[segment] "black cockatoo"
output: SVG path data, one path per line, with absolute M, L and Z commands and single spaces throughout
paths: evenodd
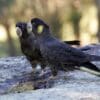
M 71 45 L 68 45 L 63 42 L 62 42 L 54 37 L 51 33 L 49 26 L 43 21 L 42 20 L 38 18 L 35 18 L 31 20 L 32 21 L 28 23 L 27 26 L 30 26 L 30 30 L 31 29 L 29 33 L 33 32 L 32 33 L 34 34 L 36 41 L 35 43 L 40 51 L 42 56 L 45 61 L 49 64 L 52 71 L 53 76 L 56 76 L 58 71 L 58 70 L 62 70 L 66 71 L 68 67 L 73 66 L 77 66 L 78 69 L 81 69 L 87 71 L 91 73 L 99 76 L 100 74 L 100 69 L 95 66 L 95 65 L 90 62 L 90 61 L 99 60 L 100 62 L 100 57 L 98 56 L 91 55 L 83 53 L 82 51 L 70 46 Z
M 27 24 L 28 23 L 22 22 L 18 22 L 16 25 L 17 31 L 16 29 L 17 33 L 17 34 L 19 38 L 22 52 L 30 62 L 33 68 L 34 68 L 38 65 L 36 64 L 40 64 L 42 68 L 43 69 L 44 69 L 46 65 L 44 61 L 42 56 L 41 55 L 40 50 L 38 50 L 36 46 L 38 45 L 35 45 L 35 40 L 37 39 L 34 38 L 34 34 L 31 34 L 27 32 L 27 28 L 29 29 L 31 27 L 27 27 Z M 80 41 L 76 40 L 72 41 L 66 41 L 64 42 L 72 45 L 79 45 L 80 43 Z
M 35 43 L 35 39 L 33 35 L 35 34 L 31 34 L 27 32 L 27 23 L 23 22 L 18 22 L 16 25 L 16 31 L 20 41 L 21 50 L 22 52 L 30 62 L 32 66 L 33 69 L 35 69 L 38 63 L 39 64 L 40 64 L 42 68 L 43 69 L 44 69 L 46 65 L 44 61 L 42 56 L 41 55 L 40 51 L 36 49 L 38 48 L 36 47 Z

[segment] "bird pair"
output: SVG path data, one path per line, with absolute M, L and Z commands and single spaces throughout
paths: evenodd
M 52 72 L 53 76 L 56 76 L 58 71 L 60 70 L 67 71 L 67 69 L 73 68 L 73 69 L 77 68 L 80 69 L 85 70 L 93 74 L 100 76 L 100 69 L 98 68 L 93 64 L 89 61 L 95 61 L 93 60 L 100 61 L 100 57 L 98 56 L 86 54 L 82 52 L 83 51 L 76 48 L 72 47 L 68 43 L 65 43 L 55 38 L 51 33 L 49 26 L 42 20 L 38 18 L 33 18 L 30 23 L 28 23 L 20 22 L 16 24 L 17 30 L 17 34 L 18 34 L 21 46 L 21 49 L 24 54 L 26 57 L 30 62 L 33 68 L 35 68 L 38 63 L 41 65 L 42 69 L 43 69 L 48 65 L 49 65 Z

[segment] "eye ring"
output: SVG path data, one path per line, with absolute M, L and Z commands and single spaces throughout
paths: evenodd
M 16 27 L 16 32 L 19 37 L 23 36 L 22 35 L 22 30 L 18 27 Z
M 28 22 L 27 25 L 27 32 L 30 33 L 32 32 L 32 26 L 31 22 Z

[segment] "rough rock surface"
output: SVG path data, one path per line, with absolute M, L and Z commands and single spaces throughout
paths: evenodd
M 59 72 L 57 77 L 55 79 L 51 80 L 45 81 L 44 79 L 46 79 L 47 80 L 48 76 L 47 77 L 43 77 L 39 79 L 34 79 L 34 77 L 32 75 L 32 69 L 29 63 L 25 58 L 26 57 L 9 57 L 7 58 L 1 58 L 0 61 L 0 100 L 100 100 L 100 77 L 95 76 L 90 74 L 86 72 L 78 71 L 78 70 L 66 72 Z M 92 49 L 87 50 L 86 53 L 94 54 L 96 55 L 100 55 L 100 45 L 91 45 L 83 48 L 86 48 L 84 49 L 90 48 Z M 33 87 L 37 85 L 37 84 L 42 86 L 39 87 L 43 89 L 41 89 L 33 90 L 37 87 Z M 95 63 L 100 69 L 100 62 L 92 62 Z M 44 86 L 42 85 L 46 84 L 46 86 Z

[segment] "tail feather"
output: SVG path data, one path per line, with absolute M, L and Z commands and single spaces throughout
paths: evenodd
M 89 58 L 90 61 L 100 61 L 100 56 L 87 54 Z
M 80 45 L 80 41 L 76 40 L 72 40 L 74 41 L 64 41 L 64 43 L 72 45 Z
M 85 47 L 80 47 L 79 49 L 82 51 L 87 51 L 91 50 L 91 48 L 87 46 Z
M 80 70 L 82 70 L 90 73 L 95 75 L 100 76 L 100 69 L 98 68 L 93 64 L 89 62 L 82 64 L 82 66 L 80 66 Z

